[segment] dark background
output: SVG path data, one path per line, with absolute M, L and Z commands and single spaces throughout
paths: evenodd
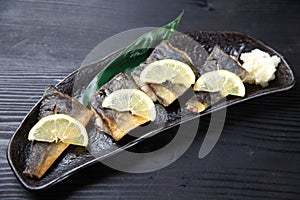
M 30 0 L 0 0 L 0 199 L 7 199 L 134 199 L 300 199 L 300 107 L 299 102 L 300 98 L 299 85 L 288 91 L 261 97 L 228 108 L 226 122 L 220 140 L 210 154 L 203 159 L 198 159 L 198 152 L 209 123 L 209 116 L 202 117 L 196 140 L 186 153 L 177 161 L 164 169 L 150 173 L 134 174 L 119 172 L 99 164 L 93 165 L 50 189 L 44 192 L 34 193 L 25 190 L 16 179 L 6 160 L 6 149 L 9 140 L 26 114 L 42 95 L 45 87 L 50 84 L 55 84 L 69 73 L 78 68 L 85 57 L 98 43 L 115 34 L 132 28 L 158 26 L 165 24 L 177 16 L 183 8 L 185 13 L 178 31 L 207 30 L 237 31 L 248 34 L 262 41 L 281 53 L 292 67 L 297 81 L 300 73 L 300 27 L 300 2 L 296 0 L 174 0 L 88 0 L 38 1 Z

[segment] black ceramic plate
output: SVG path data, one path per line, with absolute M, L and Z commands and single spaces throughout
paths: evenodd
M 37 122 L 40 104 L 40 100 L 26 116 L 13 136 L 8 146 L 7 157 L 10 165 L 16 176 L 25 188 L 32 190 L 39 190 L 47 188 L 61 181 L 77 171 L 98 161 L 130 147 L 142 141 L 142 138 L 128 138 L 120 143 L 115 143 L 108 137 L 104 135 L 98 140 L 106 143 L 98 148 L 102 150 L 97 159 L 84 149 L 80 147 L 70 146 L 64 153 L 55 163 L 43 178 L 39 180 L 31 179 L 23 175 L 22 172 L 25 168 L 25 163 L 30 145 L 30 143 L 27 139 L 27 135 L 32 126 Z M 276 79 L 270 82 L 269 86 L 265 88 L 253 85 L 246 85 L 246 96 L 243 98 L 234 98 L 228 99 L 226 103 L 221 103 L 212 108 L 210 108 L 199 114 L 194 114 L 187 112 L 177 112 L 179 116 L 167 121 L 163 127 L 155 127 L 144 134 L 156 134 L 185 122 L 199 117 L 225 107 L 256 97 L 289 89 L 294 85 L 295 81 L 293 73 L 283 57 L 274 50 L 253 38 L 240 33 L 224 32 L 201 32 L 192 32 L 187 34 L 200 43 L 207 51 L 211 51 L 214 46 L 218 45 L 226 52 L 232 55 L 239 56 L 239 54 L 257 48 L 267 52 L 272 55 L 276 55 L 281 58 L 281 62 L 276 73 Z M 78 94 L 81 89 L 73 87 L 76 80 L 82 85 L 87 85 L 90 80 L 113 58 L 118 54 L 115 53 L 97 62 L 82 68 L 82 70 L 73 72 L 56 86 L 63 92 L 69 94 Z M 173 113 L 175 108 L 171 106 L 170 108 Z

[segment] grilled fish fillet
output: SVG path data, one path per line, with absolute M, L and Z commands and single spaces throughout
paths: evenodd
M 54 87 L 50 86 L 45 92 L 43 99 L 41 103 L 40 112 L 39 118 L 40 118 L 56 113 L 66 114 L 78 120 L 85 126 L 87 125 L 93 115 L 92 111 L 86 108 L 75 99 L 67 95 L 60 92 Z M 30 153 L 26 163 L 26 169 L 23 171 L 24 175 L 31 177 L 35 177 L 39 179 L 43 176 L 55 161 L 69 145 L 61 142 L 56 143 L 52 143 L 40 142 L 34 141 L 31 147 Z
M 227 70 L 232 72 L 238 75 L 242 80 L 246 77 L 247 73 L 240 65 L 236 58 L 234 58 L 224 52 L 220 47 L 216 45 L 201 68 L 196 68 L 199 70 L 199 74 L 203 74 L 210 71 L 219 70 Z M 195 96 L 188 100 L 186 104 L 186 108 L 192 112 L 196 112 L 197 113 L 201 112 L 207 108 L 208 107 L 216 103 L 222 99 L 223 98 L 224 98 L 221 94 L 217 93 L 213 93 L 203 92 L 199 91 L 201 92 L 195 92 Z
M 119 73 L 107 83 L 100 88 L 96 93 L 90 100 L 89 103 L 92 109 L 95 113 L 96 118 L 95 126 L 101 131 L 105 132 L 113 137 L 117 141 L 118 141 L 131 130 L 149 121 L 144 118 L 137 116 L 133 115 L 129 112 L 121 112 L 111 109 L 103 108 L 102 103 L 106 96 L 117 90 L 124 89 L 138 89 L 137 85 L 124 73 Z
M 197 72 L 192 61 L 187 54 L 183 51 L 173 46 L 167 41 L 162 41 L 153 51 L 146 61 L 134 69 L 131 74 L 135 82 L 140 88 L 142 90 L 154 101 L 158 100 L 162 105 L 167 106 L 172 103 L 188 89 L 186 86 L 179 84 L 173 84 L 167 81 L 161 84 L 147 83 L 142 82 L 140 79 L 141 72 L 144 70 L 147 65 L 151 63 L 159 60 L 168 59 L 172 59 L 180 61 L 190 66 L 192 70 L 196 73 Z

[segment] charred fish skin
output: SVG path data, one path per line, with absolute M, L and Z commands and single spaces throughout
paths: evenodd
M 196 73 L 197 72 L 192 61 L 187 54 L 183 51 L 171 45 L 171 43 L 167 41 L 162 41 L 153 51 L 146 61 L 138 66 L 131 74 L 134 80 L 141 90 L 142 90 L 154 101 L 158 100 L 162 105 L 167 106 L 172 103 L 188 89 L 184 86 L 172 84 L 169 82 L 161 83 L 163 84 L 143 83 L 140 79 L 140 75 L 147 65 L 151 63 L 159 60 L 168 59 L 172 59 L 180 61 L 190 66 L 192 70 Z
M 48 87 L 44 95 L 44 96 L 40 109 L 40 115 L 39 113 L 40 118 L 44 117 L 51 114 L 56 113 L 67 114 L 81 122 L 82 124 L 87 125 L 91 118 L 93 114 L 92 111 L 83 106 L 82 104 L 75 99 L 66 94 L 60 92 L 53 86 L 49 86 L 51 87 Z
M 194 71 L 196 70 L 192 61 L 187 54 L 187 53 L 173 46 L 169 41 L 165 40 L 158 45 L 156 47 L 151 54 L 144 63 L 141 63 L 147 65 L 151 63 L 159 60 L 168 59 L 172 59 L 180 61 L 190 66 Z
M 84 107 L 83 105 L 73 98 L 69 96 L 58 91 L 54 86 L 51 86 L 46 89 L 40 108 L 39 119 L 46 116 L 57 113 L 67 114 L 76 119 L 80 121 L 83 125 L 87 125 L 93 115 L 92 111 Z M 47 171 L 52 165 L 55 161 L 65 150 L 70 145 L 60 142 L 56 143 L 52 143 L 40 142 L 34 141 L 31 146 L 30 152 L 26 163 L 26 167 L 23 174 L 29 177 L 34 178 L 40 179 Z
M 106 96 L 117 90 L 124 89 L 139 89 L 135 83 L 131 80 L 129 76 L 123 73 L 119 73 L 107 83 L 100 88 L 94 96 L 90 99 L 89 104 L 94 112 L 97 119 L 95 121 L 95 126 L 101 131 L 105 132 L 113 137 L 117 142 L 125 135 L 130 131 L 139 126 L 149 121 L 148 120 L 131 114 L 130 112 L 119 112 L 112 109 L 103 108 L 102 103 Z
M 238 75 L 242 80 L 246 77 L 247 73 L 247 71 L 243 69 L 237 59 L 227 54 L 217 45 L 213 47 L 213 49 L 209 56 L 205 62 L 203 66 L 200 70 L 200 74 L 203 74 L 210 71 L 219 70 L 227 70 L 232 72 Z
M 184 52 L 190 58 L 196 69 L 196 77 L 199 77 L 200 75 L 199 71 L 200 72 L 203 65 L 207 59 L 209 55 L 207 51 L 201 46 L 202 45 L 190 37 L 185 34 L 180 33 L 176 32 L 170 40 L 170 43 L 175 47 L 179 49 Z
M 242 80 L 246 77 L 247 73 L 247 71 L 243 69 L 237 60 L 224 52 L 217 44 L 213 49 L 212 51 L 203 65 L 199 72 L 200 74 L 204 74 L 204 73 L 216 70 L 227 70 L 232 72 L 238 75 Z M 185 106 L 186 108 L 192 112 L 198 113 L 203 111 L 207 108 L 211 106 L 219 101 L 224 98 L 221 94 L 217 93 L 197 92 L 195 92 L 195 96 L 188 100 Z

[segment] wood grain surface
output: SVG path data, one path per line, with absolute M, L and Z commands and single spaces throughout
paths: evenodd
M 198 152 L 210 122 L 210 116 L 201 118 L 197 136 L 193 144 L 179 160 L 163 169 L 149 173 L 133 174 L 116 171 L 100 163 L 87 168 L 48 190 L 34 193 L 24 189 L 16 179 L 6 160 L 6 149 L 9 140 L 26 114 L 42 95 L 45 88 L 50 84 L 54 84 L 79 67 L 87 54 L 99 43 L 110 36 L 132 28 L 158 26 L 164 24 L 174 18 L 184 8 L 185 14 L 180 26 L 179 31 L 208 30 L 222 30 L 244 32 L 262 41 L 282 54 L 291 66 L 298 81 L 300 70 L 300 26 L 300 3 L 296 0 L 171 0 L 152 1 L 142 0 L 89 0 L 85 1 L 75 0 L 50 1 L 34 0 L 0 0 L 0 199 L 188 199 L 300 199 L 300 93 L 298 84 L 291 90 L 254 99 L 228 108 L 226 122 L 220 139 L 211 153 L 203 159 L 198 159 Z

